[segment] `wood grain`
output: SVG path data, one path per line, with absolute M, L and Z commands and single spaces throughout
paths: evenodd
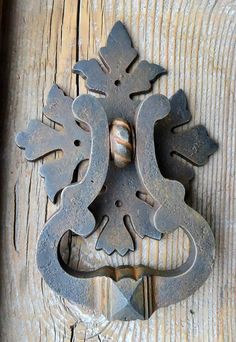
M 220 1 L 176 0 L 135 0 L 131 1 L 113 0 L 78 1 L 74 0 L 24 0 L 16 0 L 3 3 L 3 31 L 1 65 L 2 72 L 1 125 L 1 141 L 3 147 L 1 157 L 1 236 L 0 241 L 1 271 L 1 310 L 0 325 L 1 341 L 182 341 L 233 341 L 236 334 L 235 288 L 236 284 L 236 200 L 235 172 L 236 158 L 235 87 L 236 65 L 235 53 L 236 39 L 236 2 L 227 0 Z M 69 303 L 53 293 L 40 277 L 35 264 L 36 241 L 44 223 L 56 209 L 46 198 L 43 181 L 37 174 L 42 161 L 32 164 L 25 161 L 23 153 L 16 148 L 14 142 L 15 133 L 25 128 L 31 118 L 42 118 L 42 108 L 45 103 L 47 94 L 53 82 L 57 82 L 69 95 L 75 96 L 78 88 L 80 94 L 87 92 L 83 80 L 78 80 L 70 73 L 75 60 L 96 57 L 100 47 L 105 45 L 106 38 L 116 20 L 123 20 L 142 59 L 160 64 L 168 70 L 168 75 L 161 78 L 156 84 L 153 92 L 170 96 L 181 87 L 186 92 L 193 117 L 189 127 L 202 122 L 220 145 L 218 153 L 211 157 L 207 166 L 197 169 L 192 194 L 193 205 L 208 221 L 214 232 L 217 246 L 216 263 L 212 274 L 204 286 L 186 301 L 159 310 L 146 322 L 107 322 L 100 314 Z M 138 250 L 123 259 L 116 255 L 109 257 L 102 252 L 96 253 L 94 247 L 98 232 L 85 241 L 77 237 L 65 236 L 62 253 L 72 267 L 90 268 L 106 264 L 117 265 L 125 263 L 136 264 L 142 262 L 162 269 L 175 267 L 183 262 L 188 253 L 188 241 L 179 230 L 159 243 L 149 239 L 137 239 Z M 98 282 L 97 301 L 102 306 L 102 288 Z M 56 158 L 57 154 L 46 158 Z

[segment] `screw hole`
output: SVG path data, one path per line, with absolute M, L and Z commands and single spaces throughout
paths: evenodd
M 121 81 L 119 80 L 117 80 L 113 83 L 117 86 L 120 86 L 121 85 Z
M 117 207 L 121 207 L 122 206 L 122 202 L 119 200 L 118 199 L 115 203 L 116 208 Z
M 80 147 L 80 141 L 79 140 L 75 140 L 74 143 L 74 145 L 78 147 L 79 145 Z

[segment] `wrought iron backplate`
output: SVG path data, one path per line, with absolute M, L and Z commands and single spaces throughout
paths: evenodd
M 49 153 L 60 150 L 64 153 L 62 157 L 42 165 L 40 173 L 45 179 L 46 190 L 50 199 L 55 202 L 61 193 L 61 202 L 59 210 L 47 221 L 38 242 L 37 255 L 38 267 L 48 285 L 55 291 L 69 300 L 95 309 L 95 300 L 93 294 L 96 290 L 95 277 L 110 279 L 112 285 L 108 287 L 108 301 L 103 311 L 109 320 L 118 319 L 122 320 L 147 319 L 159 307 L 180 301 L 198 289 L 207 278 L 212 268 L 214 256 L 214 238 L 210 228 L 204 219 L 184 202 L 185 190 L 193 176 L 193 170 L 173 157 L 173 152 L 198 165 L 203 165 L 211 154 L 216 150 L 217 146 L 209 137 L 205 128 L 202 125 L 180 133 L 174 133 L 173 129 L 188 122 L 191 118 L 184 92 L 180 89 L 169 101 L 164 95 L 152 95 L 143 101 L 135 100 L 134 96 L 151 90 L 153 82 L 166 72 L 161 66 L 142 60 L 135 68 L 129 69 L 138 55 L 122 22 L 116 22 L 108 38 L 106 47 L 100 49 L 100 60 L 78 61 L 72 70 L 86 78 L 88 90 L 105 95 L 100 98 L 89 95 L 80 95 L 74 100 L 64 94 L 57 85 L 53 85 L 50 91 L 44 113 L 50 120 L 62 126 L 61 130 L 56 130 L 37 120 L 32 120 L 27 129 L 16 136 L 16 144 L 24 149 L 27 160 L 33 161 Z M 159 241 L 164 233 L 169 233 L 180 227 L 185 231 L 190 241 L 190 253 L 186 262 L 175 270 L 169 271 L 160 271 L 143 265 L 112 267 L 108 266 L 92 271 L 73 271 L 63 261 L 58 250 L 61 238 L 69 230 L 85 238 L 103 226 L 95 248 L 110 254 L 117 252 L 122 256 L 135 250 L 135 243 L 129 231 L 134 231 L 142 238 L 146 236 Z

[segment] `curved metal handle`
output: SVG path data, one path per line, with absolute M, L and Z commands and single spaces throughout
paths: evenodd
M 157 230 L 166 233 L 172 232 L 179 227 L 183 228 L 190 240 L 190 254 L 186 262 L 178 268 L 174 270 L 159 273 L 157 278 L 153 280 L 154 288 L 155 308 L 165 306 L 179 301 L 187 297 L 200 287 L 208 277 L 212 269 L 215 251 L 215 246 L 214 237 L 210 227 L 202 216 L 188 206 L 184 201 L 185 192 L 183 185 L 177 182 L 165 179 L 161 174 L 156 161 L 153 135 L 154 133 L 154 124 L 168 114 L 170 108 L 168 99 L 161 95 L 155 95 L 150 97 L 141 104 L 136 116 L 136 167 L 140 178 L 146 189 L 159 204 L 159 206 L 153 213 L 152 220 Z
M 85 272 L 72 270 L 63 262 L 58 251 L 61 238 L 67 230 L 71 230 L 80 235 L 86 237 L 91 233 L 95 225 L 95 221 L 88 207 L 98 194 L 102 187 L 105 180 L 109 161 L 108 126 L 104 110 L 96 99 L 86 96 L 82 96 L 75 100 L 73 106 L 73 113 L 80 119 L 89 124 L 92 136 L 92 149 L 88 169 L 83 180 L 64 189 L 62 195 L 62 205 L 58 212 L 47 222 L 38 242 L 37 257 L 38 267 L 48 285 L 57 293 L 74 302 L 94 308 L 96 304 L 94 298 L 96 287 L 94 280 L 98 277 L 106 277 L 111 284 L 107 298 L 111 299 L 103 309 L 109 319 L 131 320 L 136 319 L 148 319 L 157 308 L 177 302 L 187 297 L 200 287 L 207 278 L 212 268 L 214 256 L 214 238 L 210 228 L 204 219 L 196 212 L 184 203 L 184 188 L 180 183 L 163 178 L 156 162 L 153 137 L 154 123 L 169 113 L 169 101 L 165 96 L 155 95 L 143 102 L 136 115 L 136 156 L 135 161 L 138 174 L 145 188 L 159 204 L 158 208 L 153 210 L 152 219 L 154 226 L 161 232 L 171 232 L 179 227 L 183 228 L 190 240 L 190 253 L 186 262 L 176 269 L 169 271 L 158 271 L 143 265 L 133 266 L 124 266 L 117 268 L 107 266 L 94 271 Z M 91 112 L 96 111 L 98 125 L 94 128 L 91 121 Z M 152 291 L 146 291 L 147 283 L 151 283 Z M 100 173 L 95 172 L 99 167 Z M 96 173 L 96 182 L 93 182 Z M 101 143 L 104 148 L 100 149 Z
M 99 193 L 104 183 L 107 172 L 109 160 L 109 132 L 106 114 L 102 106 L 97 99 L 89 95 L 82 95 L 73 101 L 73 111 L 76 119 L 84 122 L 90 126 L 92 140 L 90 157 L 87 171 L 81 182 L 73 184 L 63 190 L 61 207 L 47 222 L 42 232 L 38 241 L 37 252 L 37 263 L 40 271 L 48 285 L 56 292 L 71 301 L 92 306 L 91 295 L 90 295 L 93 290 L 93 281 L 90 279 L 81 279 L 73 276 L 64 269 L 60 261 L 58 249 L 61 238 L 69 229 L 80 235 L 86 237 L 95 229 L 95 220 L 88 207 Z M 96 122 L 94 125 L 94 113 L 96 113 Z M 99 168 L 99 173 L 96 172 Z

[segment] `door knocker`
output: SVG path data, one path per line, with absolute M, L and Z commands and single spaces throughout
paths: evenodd
M 180 90 L 169 99 L 162 95 L 152 95 L 140 101 L 133 96 L 151 91 L 153 82 L 167 72 L 160 66 L 142 60 L 135 69 L 130 70 L 131 65 L 137 57 L 137 53 L 122 22 L 117 22 L 109 35 L 106 46 L 100 49 L 100 62 L 95 59 L 77 62 L 72 70 L 86 79 L 88 90 L 104 95 L 99 98 L 89 95 L 81 95 L 73 99 L 67 96 L 54 84 L 49 93 L 44 113 L 50 120 L 61 125 L 63 129 L 58 131 L 37 120 L 30 121 L 27 129 L 16 136 L 16 144 L 25 150 L 26 160 L 33 161 L 49 153 L 59 150 L 63 151 L 63 157 L 41 165 L 40 174 L 45 180 L 45 185 L 48 196 L 54 203 L 60 195 L 61 201 L 58 211 L 47 221 L 38 241 L 37 252 L 37 261 L 38 267 L 46 283 L 57 293 L 70 301 L 96 309 L 96 281 L 107 281 L 107 300 L 103 305 L 103 314 L 110 320 L 125 320 L 148 319 L 156 309 L 175 303 L 187 297 L 199 288 L 208 277 L 212 269 L 214 257 L 215 245 L 213 233 L 204 218 L 185 203 L 184 197 L 190 181 L 193 177 L 193 171 L 178 159 L 173 158 L 172 153 L 176 153 L 194 164 L 201 165 L 206 163 L 210 155 L 216 151 L 217 146 L 202 125 L 180 133 L 175 133 L 174 128 L 190 121 L 191 117 L 184 92 Z M 170 271 L 162 271 L 140 264 L 135 266 L 125 265 L 117 267 L 105 266 L 95 270 L 75 271 L 64 262 L 59 253 L 59 245 L 64 234 L 69 230 L 84 238 L 89 237 L 102 224 L 103 228 L 96 244 L 96 250 L 103 250 L 106 254 L 118 253 L 122 256 L 135 250 L 135 242 L 130 233 L 130 229 L 142 238 L 146 236 L 152 239 L 161 240 L 163 234 L 172 232 L 181 227 L 188 236 L 190 243 L 190 252 L 187 261 L 179 267 Z M 79 166 L 81 177 L 75 180 L 74 175 Z

